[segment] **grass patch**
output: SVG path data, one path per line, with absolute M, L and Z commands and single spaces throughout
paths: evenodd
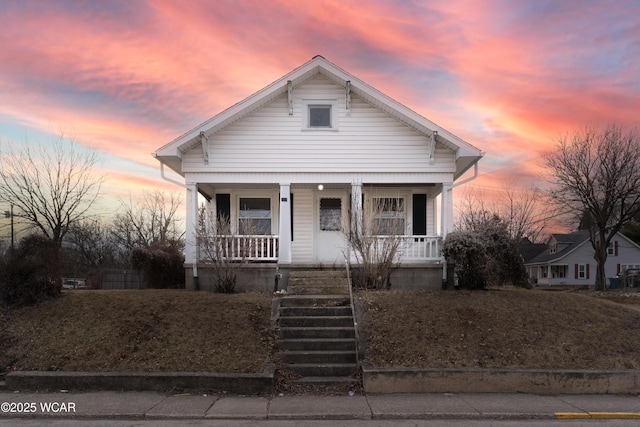
M 640 369 L 640 360 L 637 356 L 640 345 L 640 312 L 624 305 L 574 292 L 547 292 L 539 290 L 504 289 L 483 291 L 427 292 L 364 292 L 358 294 L 365 310 L 364 325 L 368 342 L 366 363 L 378 368 L 401 367 L 432 368 L 539 368 L 562 369 Z
M 61 298 L 18 309 L 0 309 L 0 371 L 23 370 L 108 371 L 158 371 L 242 373 L 261 372 L 265 369 L 271 347 L 270 320 L 271 296 L 262 294 L 244 294 L 228 295 L 176 290 L 144 290 L 140 291 L 76 291 L 64 292 Z
M 482 291 L 373 291 L 357 292 L 365 312 L 363 323 L 368 341 L 366 363 L 375 367 L 460 368 L 636 369 L 640 369 L 640 360 L 637 356 L 640 343 L 640 306 L 616 302 L 584 292 L 501 289 Z M 0 309 L 0 371 L 23 370 L 189 372 L 250 373 L 263 372 L 272 353 L 273 335 L 270 329 L 271 296 L 264 294 L 238 294 L 228 295 L 178 290 L 145 290 L 141 291 L 67 291 L 61 298 L 18 309 Z

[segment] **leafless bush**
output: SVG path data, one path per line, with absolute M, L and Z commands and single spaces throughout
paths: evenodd
M 197 238 L 200 252 L 199 255 L 200 260 L 208 264 L 212 267 L 215 279 L 214 288 L 217 293 L 234 293 L 237 281 L 237 276 L 236 271 L 238 264 L 234 263 L 230 255 L 227 240 L 233 236 L 228 219 L 218 219 L 209 221 L 201 216 L 201 223 L 199 229 Z
M 405 213 L 404 198 L 372 198 L 365 207 L 360 218 L 349 226 L 341 227 L 359 266 L 360 275 L 358 285 L 368 289 L 391 289 L 390 277 L 393 270 L 399 266 L 397 259 L 400 254 L 402 239 L 405 229 Z
M 201 211 L 200 220 L 200 225 L 197 238 L 199 247 L 199 261 L 203 262 L 212 267 L 215 279 L 214 288 L 217 293 L 235 293 L 237 281 L 237 270 L 246 264 L 251 256 L 259 252 L 258 242 L 254 239 L 241 237 L 245 235 L 259 235 L 261 230 L 255 224 L 248 222 L 243 223 L 243 234 L 238 234 L 227 218 L 207 218 L 203 211 Z

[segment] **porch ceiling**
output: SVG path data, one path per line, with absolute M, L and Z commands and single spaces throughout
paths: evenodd
M 216 191 L 221 189 L 230 190 L 240 189 L 245 190 L 279 190 L 280 185 L 277 183 L 198 183 L 199 192 L 209 199 L 213 197 Z M 388 184 L 362 183 L 363 189 L 382 189 L 405 188 L 409 187 L 426 188 L 432 190 L 436 189 L 439 193 L 439 185 L 432 183 L 418 183 Z M 314 190 L 318 189 L 318 185 L 322 185 L 324 190 L 351 189 L 351 183 L 327 183 L 319 182 L 317 183 L 291 183 L 291 190 L 297 190 L 301 189 Z

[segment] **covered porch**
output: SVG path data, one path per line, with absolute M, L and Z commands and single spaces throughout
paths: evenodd
M 202 249 L 197 233 L 202 234 L 204 217 L 211 224 L 213 220 L 228 219 L 229 227 L 223 231 L 206 227 L 207 236 L 219 247 L 219 254 L 232 261 L 256 263 L 272 263 L 280 266 L 297 265 L 344 265 L 347 259 L 353 263 L 358 261 L 348 243 L 349 233 L 360 232 L 371 234 L 373 245 L 382 247 L 390 241 L 398 242 L 396 261 L 403 264 L 440 263 L 443 237 L 451 230 L 453 213 L 451 194 L 452 185 L 439 183 L 364 183 L 357 181 L 324 183 L 203 183 L 188 185 L 186 265 L 207 263 L 207 252 Z M 373 229 L 363 226 L 368 222 L 373 222 L 377 228 Z M 375 211 L 371 208 L 375 202 L 383 208 Z M 439 208 L 435 197 L 440 197 Z

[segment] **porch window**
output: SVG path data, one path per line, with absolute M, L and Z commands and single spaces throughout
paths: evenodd
M 543 266 L 539 267 L 539 277 L 543 278 L 547 278 L 548 276 L 548 270 L 546 266 Z
M 552 267 L 551 265 L 551 270 L 552 278 L 566 278 L 567 276 L 567 266 L 565 265 L 553 265 Z
M 405 202 L 404 198 L 374 198 L 372 207 L 373 227 L 374 233 L 378 235 L 403 235 L 405 231 Z
M 244 235 L 267 235 L 271 234 L 271 198 L 239 198 L 239 234 Z

